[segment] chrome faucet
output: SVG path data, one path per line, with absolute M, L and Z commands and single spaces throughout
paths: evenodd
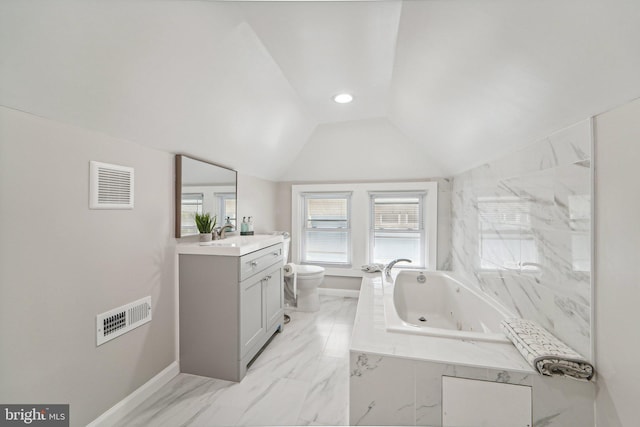
M 225 233 L 229 228 L 229 231 L 233 230 L 233 226 L 231 225 L 226 225 L 224 226 L 215 228 L 213 231 L 214 231 L 214 236 L 215 240 L 220 240 L 225 238 Z
M 390 277 L 391 275 L 391 270 L 397 262 L 406 262 L 411 263 L 413 262 L 409 259 L 396 259 L 392 261 L 385 267 L 384 271 L 386 277 Z

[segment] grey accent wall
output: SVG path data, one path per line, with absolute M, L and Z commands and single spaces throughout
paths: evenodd
M 453 230 L 453 270 L 501 302 L 519 316 L 536 321 L 587 358 L 592 358 L 591 327 L 591 196 L 592 191 L 591 150 L 592 137 L 590 120 L 586 120 L 515 152 L 454 177 L 452 208 Z
M 640 356 L 640 261 L 640 201 L 638 185 L 640 178 L 640 99 L 630 103 L 598 116 L 595 120 L 596 200 L 595 218 L 596 240 L 595 275 L 596 280 L 595 319 L 596 368 L 598 372 L 596 402 L 596 426 L 601 427 L 622 427 L 638 425 L 638 403 L 640 399 L 640 372 L 635 368 Z
M 70 403 L 72 426 L 85 425 L 132 392 L 174 361 L 174 305 L 173 172 L 173 155 L 13 110 L 0 106 L 0 403 Z M 90 159 L 135 168 L 135 208 L 131 210 L 88 210 Z M 96 348 L 95 315 L 140 298 L 152 295 L 153 318 L 151 322 Z

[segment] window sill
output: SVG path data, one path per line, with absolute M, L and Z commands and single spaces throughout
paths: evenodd
M 358 269 L 349 269 L 329 268 L 325 268 L 325 276 L 351 277 L 363 277 L 363 272 Z

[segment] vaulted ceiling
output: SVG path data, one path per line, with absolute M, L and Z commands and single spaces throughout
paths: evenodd
M 271 2 L 40 0 L 3 0 L 0 4 L 0 104 L 170 152 L 185 153 L 218 162 L 248 174 L 275 180 L 366 179 L 365 169 L 377 168 L 378 176 L 392 178 L 450 176 L 521 147 L 556 130 L 640 96 L 640 1 L 626 0 L 450 0 L 355 2 Z M 353 104 L 334 104 L 331 96 L 344 90 L 355 94 Z M 327 172 L 302 166 L 295 159 L 325 163 Z

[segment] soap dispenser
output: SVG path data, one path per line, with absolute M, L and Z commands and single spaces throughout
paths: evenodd
M 248 233 L 248 224 L 246 220 L 246 217 L 243 217 L 243 220 L 241 224 L 241 235 L 247 235 Z
M 252 219 L 252 217 L 248 217 L 247 234 L 250 235 L 254 235 L 254 227 Z

